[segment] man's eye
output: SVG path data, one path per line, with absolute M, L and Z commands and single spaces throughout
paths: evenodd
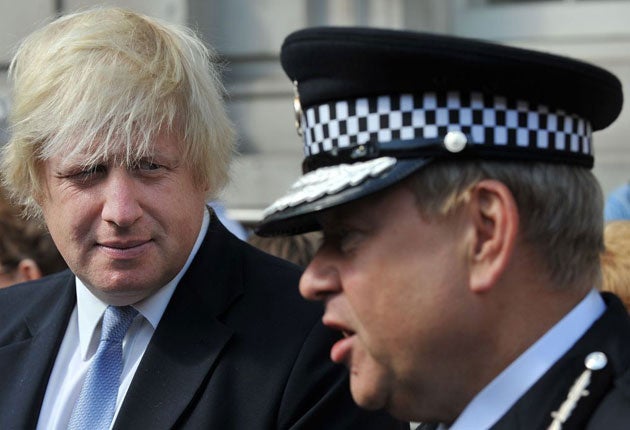
M 147 161 L 139 161 L 135 166 L 136 170 L 146 171 L 150 171 L 159 169 L 161 167 L 160 165 L 153 162 Z
M 346 253 L 352 251 L 357 245 L 360 237 L 360 233 L 357 230 L 345 228 L 339 228 L 334 231 L 324 235 L 324 242 L 332 245 L 340 251 Z
M 104 173 L 107 169 L 103 166 L 98 165 L 96 166 L 88 167 L 83 170 L 67 175 L 67 177 L 72 179 L 79 180 L 88 180 L 94 177 L 99 174 Z

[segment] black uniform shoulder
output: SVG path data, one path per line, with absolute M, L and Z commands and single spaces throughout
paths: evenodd
M 615 380 L 612 390 L 610 390 L 601 402 L 590 420 L 587 428 L 594 430 L 598 429 L 617 430 L 628 429 L 630 424 L 630 370 L 627 370 L 625 373 Z

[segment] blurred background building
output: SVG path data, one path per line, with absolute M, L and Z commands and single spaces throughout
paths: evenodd
M 300 173 L 299 167 L 302 156 L 301 144 L 294 129 L 291 84 L 282 72 L 278 59 L 279 49 L 284 38 L 291 31 L 308 26 L 329 25 L 355 25 L 418 30 L 474 37 L 566 55 L 598 64 L 612 71 L 622 80 L 626 94 L 630 94 L 630 0 L 293 0 L 24 0 L 20 2 L 0 0 L 0 145 L 7 137 L 5 117 L 10 104 L 6 76 L 12 49 L 20 39 L 46 21 L 61 14 L 100 4 L 123 6 L 170 21 L 195 26 L 209 44 L 215 47 L 227 64 L 224 77 L 229 95 L 229 112 L 238 129 L 240 154 L 234 165 L 232 183 L 221 197 L 230 216 L 246 223 L 257 221 L 263 208 L 282 193 Z M 620 117 L 612 127 L 595 135 L 596 173 L 606 194 L 630 177 L 630 105 L 626 105 Z

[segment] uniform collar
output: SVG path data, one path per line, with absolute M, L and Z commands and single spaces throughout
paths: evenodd
M 450 428 L 450 430 L 459 430 L 473 428 L 489 428 L 497 422 L 527 391 L 538 380 L 562 357 L 606 310 L 606 305 L 604 301 L 596 290 L 591 290 L 582 301 L 578 304 L 535 343 L 505 369 L 489 384 L 477 394 Z

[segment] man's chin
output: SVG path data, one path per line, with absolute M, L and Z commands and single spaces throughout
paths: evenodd
M 122 306 L 134 304 L 153 294 L 157 288 L 153 285 L 147 285 L 146 283 L 136 284 L 129 280 L 115 281 L 114 283 L 111 279 L 106 282 L 95 281 L 95 286 L 88 286 L 91 292 L 102 301 L 109 304 L 117 306 Z
M 355 381 L 360 377 L 352 375 L 351 378 L 351 393 L 354 400 L 357 405 L 366 410 L 379 410 L 384 409 L 387 405 L 387 395 L 384 390 L 382 390 L 373 385 L 369 386 L 366 385 L 365 381 Z

